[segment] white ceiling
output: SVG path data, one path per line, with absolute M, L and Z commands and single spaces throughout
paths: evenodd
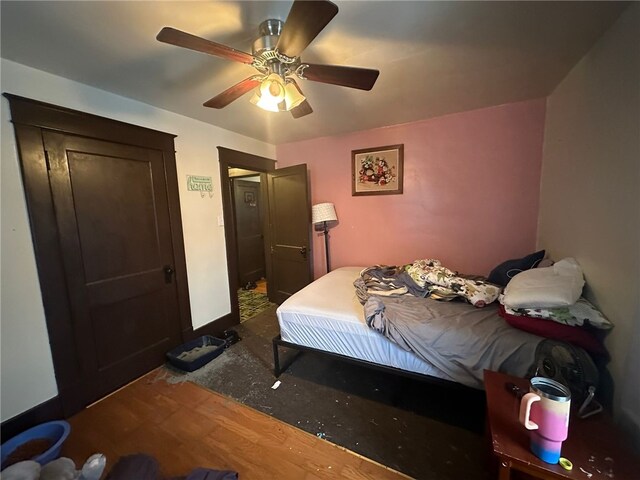
M 250 104 L 248 94 L 221 110 L 202 107 L 202 103 L 254 72 L 251 67 L 158 42 L 154 36 L 166 25 L 248 52 L 260 22 L 268 18 L 285 19 L 292 2 L 215 2 L 1 2 L 1 53 L 2 57 L 275 144 L 408 122 L 445 114 L 547 96 L 628 5 L 621 2 L 418 2 L 338 1 L 339 13 L 302 55 L 303 61 L 374 68 L 382 73 L 371 92 L 305 81 L 299 82 L 315 113 L 294 121 L 290 114 L 265 112 Z

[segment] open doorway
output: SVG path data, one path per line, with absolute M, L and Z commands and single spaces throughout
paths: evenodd
M 265 262 L 267 297 L 275 304 L 280 304 L 293 294 L 311 282 L 313 276 L 310 244 L 311 206 L 308 184 L 307 165 L 303 164 L 276 169 L 274 160 L 218 146 L 220 169 L 221 192 L 225 230 L 224 229 L 229 283 L 230 314 L 219 320 L 220 325 L 227 328 L 240 322 L 240 316 L 237 287 L 241 286 L 239 278 L 239 264 L 236 222 L 234 211 L 234 195 L 229 168 L 244 169 L 246 176 L 260 174 L 260 194 L 259 199 L 262 203 L 262 240 Z M 241 203 L 245 201 L 244 192 L 240 198 Z M 247 194 L 247 202 L 251 203 L 251 196 Z
M 263 294 L 260 298 L 252 300 L 251 304 L 263 305 L 266 296 L 262 288 L 258 289 L 258 285 L 267 289 L 269 283 L 270 269 L 269 246 L 268 205 L 266 179 L 266 173 L 275 170 L 275 161 L 270 159 L 218 146 L 219 153 L 222 202 L 225 228 L 225 238 L 228 269 L 229 293 L 231 312 L 228 323 L 229 327 L 249 318 L 243 307 L 242 319 L 240 312 L 240 296 L 255 298 L 257 293 Z M 264 273 L 258 270 L 251 273 L 252 267 L 240 267 L 239 243 L 237 239 L 236 198 L 242 206 L 247 205 L 253 212 L 253 218 L 258 215 L 260 219 L 259 233 L 254 235 L 252 242 L 253 255 L 260 255 L 256 250 L 261 250 L 264 261 Z M 260 179 L 257 189 L 258 195 L 247 195 L 246 199 L 248 203 L 244 205 L 245 197 L 244 193 L 235 192 L 234 183 L 242 184 L 256 179 L 246 180 L 257 175 Z M 255 281 L 256 289 L 243 290 L 248 281 Z M 261 278 L 246 278 L 246 273 L 239 273 L 243 270 Z M 249 206 L 253 200 L 257 202 L 255 209 Z M 258 246 L 257 235 L 263 237 Z M 242 302 L 246 305 L 251 303 L 244 298 Z
M 236 288 L 239 308 L 239 321 L 243 322 L 257 315 L 273 305 L 269 300 L 267 292 L 267 276 L 265 252 L 265 229 L 266 207 L 263 197 L 264 180 L 261 176 L 260 172 L 228 166 L 228 173 L 232 200 L 236 246 L 237 276 Z

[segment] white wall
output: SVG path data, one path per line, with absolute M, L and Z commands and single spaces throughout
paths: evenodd
M 586 295 L 614 322 L 615 327 L 607 339 L 607 345 L 612 355 L 610 367 L 616 386 L 615 405 L 619 414 L 640 426 L 640 371 L 638 362 L 640 347 L 640 31 L 640 5 L 634 3 L 575 67 L 548 98 L 542 173 L 538 237 L 539 248 L 546 248 L 552 258 L 559 259 L 565 256 L 574 256 L 583 268 L 588 286 Z
M 216 224 L 218 216 L 222 214 L 217 146 L 222 146 L 275 159 L 274 146 L 214 126 L 2 59 L 0 81 L 2 91 L 178 135 L 175 142 L 193 328 L 198 328 L 230 312 L 224 230 Z M 3 98 L 1 112 L 1 254 L 1 300 L 0 321 L 1 349 L 1 420 L 6 420 L 55 396 L 57 392 L 22 185 L 13 130 L 7 100 Z M 199 193 L 186 191 L 186 174 L 213 176 L 214 196 L 202 198 Z

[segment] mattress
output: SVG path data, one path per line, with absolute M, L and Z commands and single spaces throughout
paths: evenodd
M 414 354 L 401 348 L 381 334 L 371 329 L 365 324 L 363 308 L 356 296 L 353 283 L 364 267 L 342 267 L 331 272 L 315 281 L 286 300 L 277 310 L 277 315 L 280 326 L 281 338 L 285 341 L 382 365 L 453 381 L 448 375 Z

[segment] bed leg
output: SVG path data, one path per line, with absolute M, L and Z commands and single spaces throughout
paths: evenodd
M 278 344 L 278 340 L 280 340 L 280 335 L 277 335 L 279 336 L 274 337 L 272 341 L 274 358 L 274 374 L 275 378 L 279 377 L 281 373 L 279 358 Z

